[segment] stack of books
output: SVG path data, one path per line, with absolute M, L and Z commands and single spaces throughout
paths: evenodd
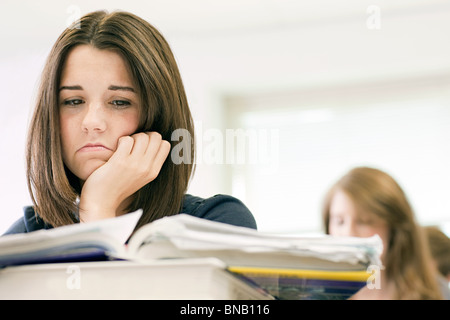
M 345 237 L 335 237 L 327 235 L 308 236 L 273 234 L 196 218 L 185 214 L 161 219 L 140 229 L 133 237 L 129 249 L 138 259 L 162 259 L 215 257 L 223 261 L 231 272 L 253 282 L 278 299 L 294 300 L 319 299 L 348 299 L 373 279 L 373 271 L 382 268 L 380 258 L 382 250 L 382 240 L 377 236 L 367 238 Z
M 142 212 L 138 211 L 120 217 L 87 224 L 79 224 L 25 234 L 0 237 L 0 293 L 0 298 L 15 299 L 20 298 L 33 299 L 33 287 L 40 287 L 38 299 L 90 298 L 173 299 L 281 299 L 285 300 L 314 299 L 348 299 L 368 282 L 372 274 L 368 268 L 372 266 L 382 266 L 379 259 L 382 249 L 381 239 L 376 236 L 370 238 L 334 237 L 325 235 L 308 237 L 295 235 L 272 234 L 198 218 L 183 214 L 162 218 L 147 225 L 131 234 Z M 70 289 L 70 284 L 80 287 L 75 290 Z

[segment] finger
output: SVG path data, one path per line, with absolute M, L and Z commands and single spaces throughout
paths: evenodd
M 165 140 L 162 140 L 160 144 L 159 148 L 153 160 L 152 165 L 150 172 L 150 179 L 153 180 L 157 177 L 160 171 L 170 152 L 171 146 L 169 142 Z
M 134 142 L 133 149 L 131 150 L 131 154 L 140 156 L 144 155 L 148 147 L 150 139 L 148 133 L 138 133 L 131 136 L 134 140 Z
M 111 158 L 116 157 L 123 157 L 128 156 L 131 152 L 133 148 L 134 143 L 134 139 L 130 136 L 123 136 L 119 138 L 116 150 Z
M 150 164 L 153 161 L 160 147 L 160 145 L 162 140 L 162 136 L 160 133 L 156 132 L 149 132 L 148 134 L 149 140 L 147 148 L 145 152 L 146 157 Z

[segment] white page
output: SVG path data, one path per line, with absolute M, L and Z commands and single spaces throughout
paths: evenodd
M 146 242 L 161 242 L 168 241 L 181 251 L 197 251 L 232 250 L 249 253 L 264 252 L 284 252 L 294 255 L 316 257 L 332 261 L 347 261 L 353 263 L 360 261 L 369 262 L 373 264 L 380 264 L 379 257 L 382 251 L 382 240 L 377 236 L 367 238 L 345 237 L 333 237 L 328 235 L 303 237 L 299 236 L 289 236 L 259 232 L 256 230 L 224 224 L 183 214 L 166 217 L 141 228 L 134 236 L 130 243 L 130 252 L 137 252 L 140 245 Z
M 124 244 L 134 229 L 138 221 L 142 214 L 142 210 L 138 210 L 115 218 L 106 219 L 87 223 L 80 223 L 69 225 L 47 230 L 41 230 L 29 233 L 7 235 L 0 238 L 0 255 L 15 254 L 22 252 L 28 252 L 37 249 L 48 248 L 55 244 L 62 242 L 72 241 L 77 239 L 81 240 L 96 239 L 105 239 L 121 245 Z

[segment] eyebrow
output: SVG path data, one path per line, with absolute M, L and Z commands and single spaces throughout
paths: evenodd
M 59 88 L 59 91 L 66 90 L 83 90 L 83 88 L 81 86 L 77 85 L 73 86 L 63 86 Z
M 134 88 L 125 86 L 121 86 L 111 85 L 108 88 L 108 90 L 115 91 L 120 91 L 118 90 L 126 91 L 135 92 Z M 75 85 L 71 86 L 63 86 L 59 88 L 59 91 L 66 90 L 83 90 L 83 88 L 79 85 Z
M 118 86 L 112 85 L 108 87 L 108 90 L 116 91 L 119 90 L 135 92 L 134 88 L 125 86 Z

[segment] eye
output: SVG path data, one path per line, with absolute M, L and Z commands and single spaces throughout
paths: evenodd
M 357 219 L 356 223 L 360 225 L 373 225 L 374 223 L 375 222 L 371 219 L 366 217 L 364 218 Z
M 339 216 L 331 216 L 330 219 L 330 223 L 331 223 L 338 226 L 343 225 L 345 222 L 343 217 Z
M 110 103 L 116 107 L 119 108 L 123 108 L 129 106 L 131 103 L 129 101 L 123 100 L 112 100 Z
M 76 106 L 81 104 L 85 102 L 81 99 L 69 99 L 71 100 L 66 100 L 62 103 L 66 106 Z

